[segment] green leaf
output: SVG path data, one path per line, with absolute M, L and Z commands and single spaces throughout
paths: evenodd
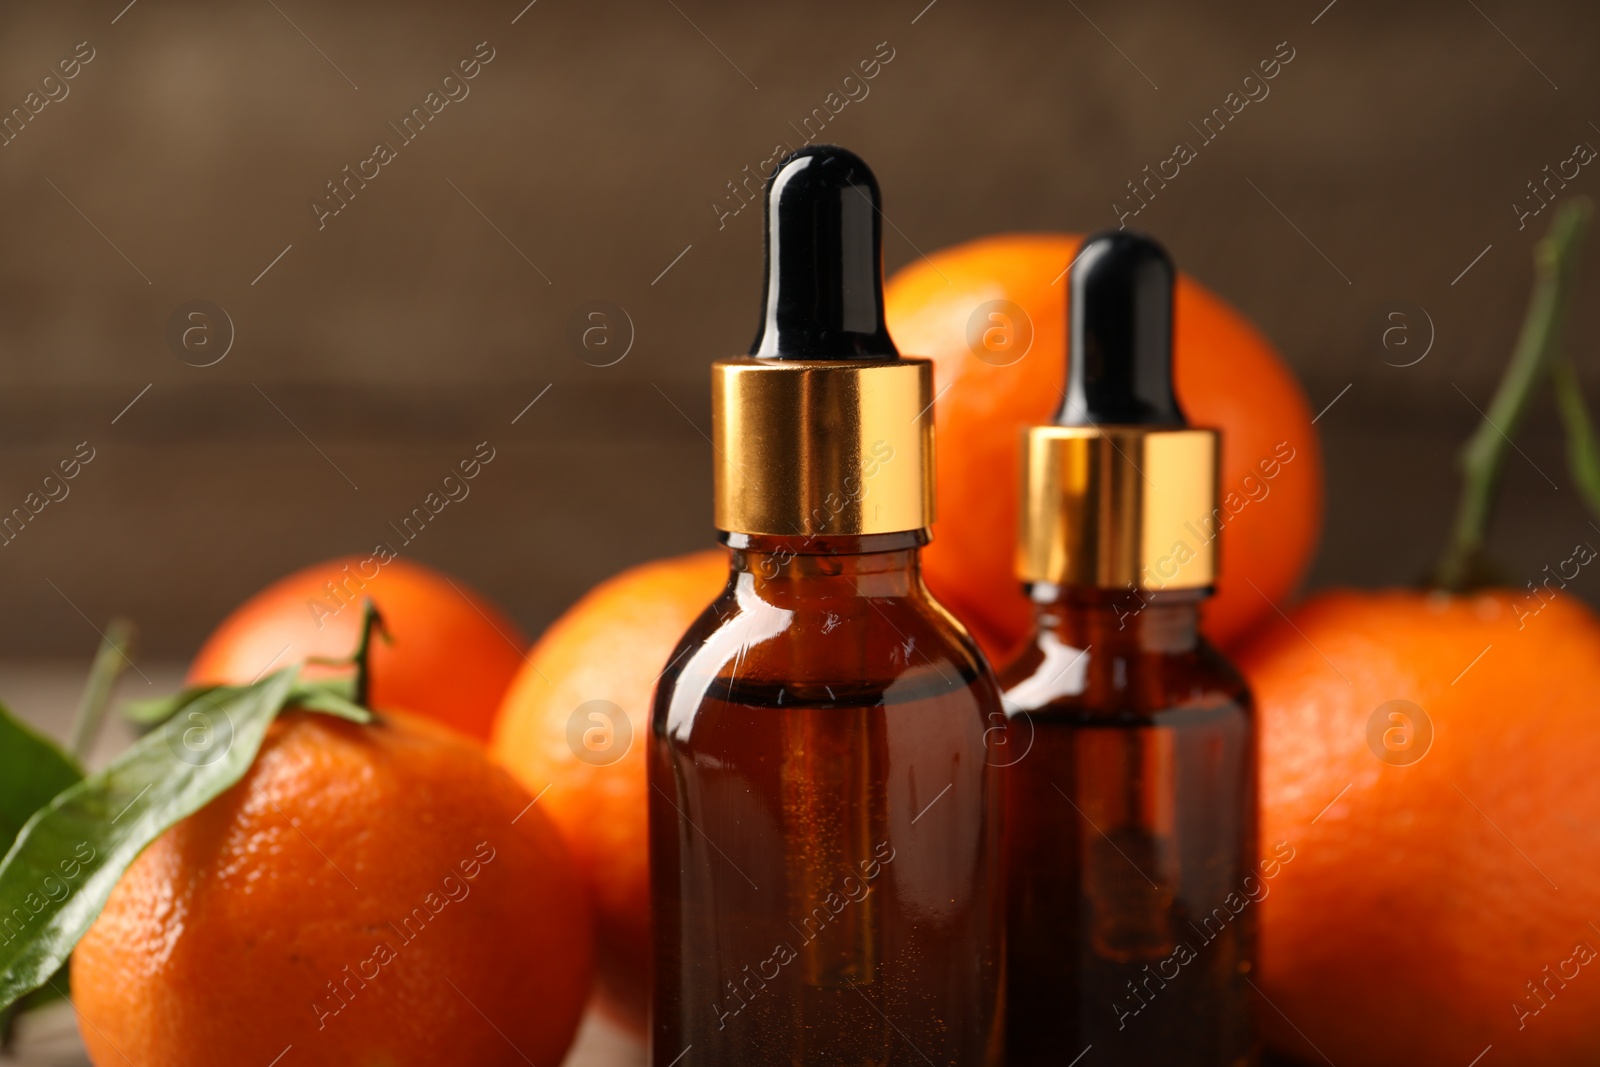
M 0 848 L 9 848 L 32 813 L 50 801 L 56 794 L 82 779 L 82 773 L 74 761 L 52 742 L 28 728 L 4 706 L 0 704 Z M 25 1002 L 0 1010 L 0 1048 L 7 1046 L 16 1012 L 64 995 L 65 973 L 59 973 L 51 980 L 53 985 L 29 996 Z
M 297 687 L 299 666 L 286 668 L 253 685 L 216 687 L 182 704 L 175 715 L 136 742 L 105 769 L 68 786 L 28 820 L 0 865 L 0 1011 L 54 976 L 100 912 L 122 874 L 145 847 L 166 830 L 239 781 L 252 764 L 269 726 Z
M 0 704 L 0 848 L 9 848 L 20 830 L 34 812 L 67 787 L 82 779 L 83 774 L 73 760 L 51 741 L 27 727 L 6 708 Z
M 216 685 L 207 685 L 186 688 L 171 696 L 132 701 L 124 705 L 122 713 L 127 720 L 140 726 L 153 726 L 165 722 L 186 706 L 223 687 Z
M 299 709 L 327 714 L 361 724 L 371 723 L 376 717 L 370 710 L 352 701 L 347 695 L 331 685 L 315 684 L 298 688 L 290 697 L 290 703 Z
M 373 721 L 373 712 L 354 701 L 355 684 L 351 678 L 331 678 L 297 682 L 285 699 L 287 703 L 301 709 L 329 714 L 362 724 Z M 211 694 L 228 687 L 208 685 L 188 688 L 172 696 L 131 702 L 124 707 L 123 715 L 131 722 L 145 726 L 154 726 L 168 721 L 191 705 L 206 706 Z

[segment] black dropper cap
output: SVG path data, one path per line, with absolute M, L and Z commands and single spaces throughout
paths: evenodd
M 1135 425 L 1181 427 L 1188 425 L 1172 388 L 1172 320 L 1174 268 L 1164 249 L 1152 239 L 1129 231 L 1109 231 L 1088 237 L 1072 268 L 1070 278 L 1068 377 L 1065 398 L 1054 422 L 1061 426 Z
M 881 253 L 881 198 L 877 181 L 865 163 L 852 152 L 834 145 L 808 146 L 784 158 L 768 180 L 766 198 L 766 255 L 763 320 L 750 350 L 750 356 L 781 359 L 894 359 L 899 354 L 886 328 L 883 305 Z

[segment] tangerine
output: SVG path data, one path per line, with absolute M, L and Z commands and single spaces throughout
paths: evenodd
M 589 911 L 581 880 L 554 829 L 525 793 L 475 745 L 421 719 L 391 713 L 371 727 L 292 710 L 274 722 L 251 769 L 238 784 L 155 840 L 128 869 L 72 957 L 71 983 L 89 1056 L 98 1067 L 131 1063 L 229 1067 L 268 1063 L 392 1065 L 558 1063 L 570 1045 L 589 992 L 592 957 Z
M 1077 235 L 1023 234 L 988 237 L 950 248 L 910 264 L 888 280 L 885 293 L 888 324 L 902 352 L 931 358 L 936 366 L 937 514 L 932 543 L 922 552 L 924 574 L 931 590 L 967 623 L 988 652 L 997 659 L 1030 631 L 1034 614 L 1013 572 L 1019 506 L 1020 434 L 1023 427 L 1050 421 L 1061 402 L 1066 363 L 1067 269 L 1082 239 Z M 1206 635 L 1223 645 L 1237 639 L 1293 590 L 1310 562 L 1318 538 L 1322 501 L 1321 453 L 1305 396 L 1277 350 L 1241 314 L 1187 275 L 1179 275 L 1174 310 L 1175 390 L 1191 424 L 1222 430 L 1221 519 L 1197 514 L 1192 525 L 1198 539 L 1222 525 L 1218 593 L 1205 607 Z
M 526 639 L 516 625 L 482 596 L 439 571 L 401 558 L 349 557 L 330 560 L 295 572 L 261 590 L 233 611 L 207 639 L 189 668 L 187 684 L 250 683 L 273 668 L 310 657 L 346 657 L 360 638 L 362 597 L 370 597 L 380 610 L 393 643 L 378 639 L 369 652 L 374 706 L 403 709 L 443 723 L 476 740 L 487 741 L 502 694 L 522 665 Z M 326 668 L 310 665 L 305 674 L 313 677 Z
M 1263 632 L 1238 655 L 1259 708 L 1263 854 L 1283 842 L 1292 853 L 1262 899 L 1261 988 L 1272 1005 L 1261 1012 L 1270 1046 L 1307 1060 L 1385 1066 L 1472 1062 L 1492 1044 L 1496 1061 L 1538 1067 L 1592 1061 L 1600 990 L 1600 776 L 1596 775 L 1595 693 L 1600 692 L 1600 620 L 1571 596 L 1497 591 L 1468 596 L 1395 592 L 1321 594 Z

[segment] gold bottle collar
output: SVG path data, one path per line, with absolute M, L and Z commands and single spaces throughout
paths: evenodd
M 923 529 L 933 522 L 933 432 L 931 363 L 921 359 L 861 361 L 762 359 L 745 357 L 715 361 L 712 366 L 715 525 L 726 532 L 784 536 L 865 535 Z
M 1019 533 L 1017 572 L 1023 582 L 1112 589 L 1178 590 L 1209 587 L 1215 582 L 1217 533 L 1218 434 L 1206 429 L 1165 429 L 1137 426 L 1066 427 L 1035 426 L 1024 431 L 1023 512 Z

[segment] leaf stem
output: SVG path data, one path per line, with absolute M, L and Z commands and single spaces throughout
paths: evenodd
M 354 686 L 354 703 L 370 710 L 370 686 L 371 682 L 370 659 L 372 637 L 375 632 L 381 635 L 386 644 L 391 643 L 392 639 L 383 618 L 375 604 L 370 598 L 364 598 L 362 606 L 361 638 L 351 658 L 356 670 Z
M 109 623 L 92 665 L 76 712 L 67 749 L 80 765 L 84 763 L 99 733 L 108 707 L 121 674 L 130 664 L 138 629 L 127 619 L 116 618 Z
M 1585 504 L 1596 518 L 1600 518 L 1600 448 L 1573 361 L 1568 357 L 1558 361 L 1553 369 L 1553 380 L 1558 406 L 1566 433 L 1568 469 Z
M 338 658 L 308 657 L 305 663 L 328 666 L 351 667 L 355 669 L 348 682 L 349 689 L 344 698 L 369 711 L 370 683 L 370 656 L 373 635 L 378 634 L 386 644 L 393 644 L 393 639 L 381 614 L 371 598 L 363 598 L 359 641 L 350 656 Z
M 1593 208 L 1586 198 L 1575 198 L 1559 208 L 1546 235 L 1534 247 L 1535 282 L 1527 311 L 1512 357 L 1482 420 L 1459 454 L 1463 486 L 1450 538 L 1436 566 L 1430 585 L 1451 592 L 1463 592 L 1481 583 L 1487 570 L 1484 545 L 1512 443 L 1527 414 L 1536 389 L 1545 381 L 1554 363 L 1575 277 L 1577 256 Z

